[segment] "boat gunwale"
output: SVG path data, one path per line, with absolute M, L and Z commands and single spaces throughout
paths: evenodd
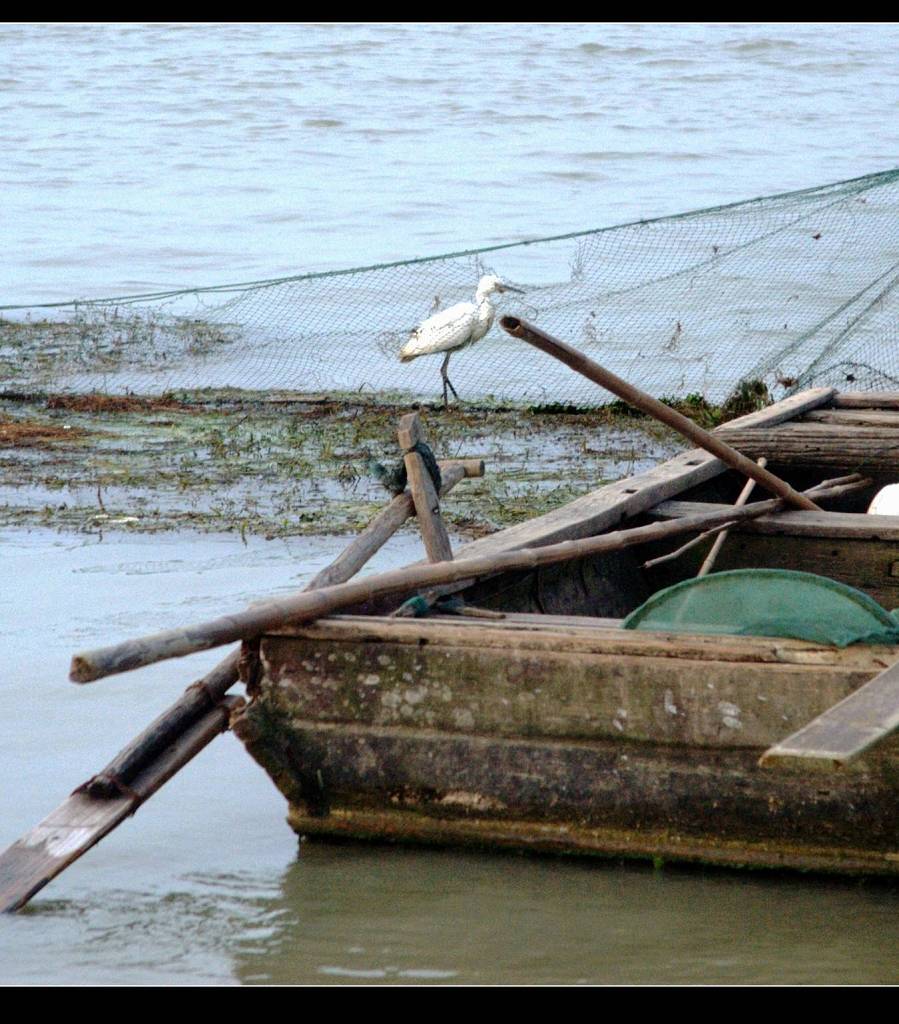
M 697 633 L 648 630 L 627 630 L 610 624 L 611 619 L 592 619 L 587 616 L 550 616 L 526 613 L 508 613 L 505 620 L 487 620 L 451 615 L 438 615 L 406 620 L 390 616 L 336 615 L 297 625 L 286 625 L 263 635 L 262 642 L 269 638 L 343 642 L 348 643 L 373 642 L 406 645 L 452 646 L 479 647 L 508 647 L 511 634 L 517 647 L 524 649 L 557 650 L 561 642 L 567 652 L 681 658 L 691 660 L 774 662 L 781 664 L 844 667 L 851 671 L 869 667 L 874 674 L 899 658 L 899 645 L 853 645 L 844 648 L 795 638 L 716 633 Z

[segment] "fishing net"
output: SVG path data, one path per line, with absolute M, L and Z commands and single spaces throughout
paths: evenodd
M 672 632 L 788 637 L 844 647 L 854 643 L 895 644 L 899 641 L 899 620 L 865 593 L 836 580 L 805 572 L 762 568 L 725 571 L 684 581 L 656 593 L 624 619 L 623 628 Z
M 472 302 L 479 277 L 492 272 L 525 293 L 496 295 L 496 321 L 482 341 L 453 353 L 447 371 L 463 401 L 594 406 L 613 397 L 501 331 L 497 321 L 504 312 L 528 319 L 657 397 L 701 396 L 720 403 L 743 381 L 763 381 L 774 399 L 812 385 L 825 384 L 857 390 L 899 387 L 899 297 L 899 169 L 839 183 L 653 220 L 415 260 L 243 284 L 26 308 L 0 307 L 0 390 L 8 392 L 89 392 L 155 394 L 202 389 L 272 389 L 341 395 L 362 394 L 406 401 L 440 399 L 442 353 L 400 363 L 397 355 L 417 323 L 457 302 Z

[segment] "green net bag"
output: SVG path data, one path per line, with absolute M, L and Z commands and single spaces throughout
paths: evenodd
M 899 644 L 899 620 L 865 593 L 840 582 L 811 573 L 774 569 L 742 569 L 715 573 L 683 582 L 656 593 L 623 621 L 623 628 L 656 631 L 789 637 L 843 647 L 855 643 Z

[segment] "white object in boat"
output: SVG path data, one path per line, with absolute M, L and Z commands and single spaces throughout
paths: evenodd
M 867 511 L 869 514 L 890 515 L 899 515 L 899 484 L 892 484 L 884 487 L 876 494 Z

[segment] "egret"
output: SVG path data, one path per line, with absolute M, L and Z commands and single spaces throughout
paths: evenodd
M 448 377 L 448 364 L 452 352 L 477 342 L 487 334 L 493 322 L 495 310 L 490 297 L 494 292 L 512 291 L 521 294 L 521 290 L 505 284 L 496 275 L 485 275 L 479 280 L 474 301 L 458 303 L 427 318 L 411 332 L 409 339 L 399 353 L 400 362 L 407 362 L 424 355 L 440 352 L 447 352 L 441 367 L 444 405 L 448 406 L 448 387 L 458 402 L 458 395 Z

